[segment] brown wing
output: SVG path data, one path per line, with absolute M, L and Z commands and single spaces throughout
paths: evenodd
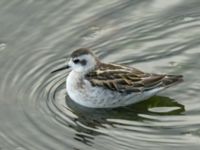
M 139 92 L 146 91 L 153 89 L 157 87 L 166 87 L 176 82 L 182 78 L 182 76 L 164 75 L 153 74 L 145 73 L 137 69 L 118 65 L 102 64 L 99 66 L 97 70 L 91 72 L 86 75 L 86 79 L 90 81 L 91 82 L 93 86 L 98 86 L 106 88 L 111 90 L 116 91 L 123 93 Z

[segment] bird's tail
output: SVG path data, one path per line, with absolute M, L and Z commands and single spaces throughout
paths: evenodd
M 179 83 L 183 81 L 183 76 L 181 75 L 166 75 L 163 79 L 163 83 L 165 87 L 169 87 Z

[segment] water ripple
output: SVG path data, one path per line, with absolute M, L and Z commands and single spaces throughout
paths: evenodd
M 154 149 L 190 149 L 194 150 L 199 149 L 199 130 L 200 121 L 199 107 L 199 64 L 199 2 L 195 0 L 188 2 L 180 0 L 166 2 L 162 0 L 150 1 L 140 0 L 113 0 L 109 1 L 105 0 L 97 2 L 92 0 L 76 1 L 67 1 L 62 0 L 49 2 L 31 0 L 27 1 L 21 0 L 12 1 L 2 0 L 0 7 L 1 24 L 0 31 L 1 36 L 0 43 L 0 92 L 1 96 L 0 101 L 0 149 L 14 149 L 18 150 L 35 149 L 96 149 L 100 150 L 111 149 Z M 65 71 L 52 74 L 52 70 L 64 65 L 68 59 L 71 52 L 78 47 L 90 47 L 104 62 L 114 62 L 142 68 L 148 72 L 162 72 L 180 74 L 184 74 L 185 82 L 176 88 L 167 91 L 146 101 L 126 107 L 113 109 L 89 109 L 74 103 L 67 95 L 65 87 L 65 79 L 69 72 Z

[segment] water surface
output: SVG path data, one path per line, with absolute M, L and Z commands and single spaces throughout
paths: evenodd
M 200 0 L 175 0 L 171 1 L 159 0 L 103 0 L 99 1 L 87 0 L 58 0 L 54 1 L 46 0 L 0 0 L 0 108 L 0 150 L 86 150 L 90 149 L 103 150 L 113 149 L 118 150 L 161 150 L 199 150 L 200 144 L 200 95 L 199 91 L 200 83 L 199 75 L 200 55 Z M 90 47 L 104 62 L 112 62 L 136 67 L 148 72 L 179 74 L 184 74 L 184 83 L 161 93 L 146 101 L 126 107 L 114 109 L 87 109 L 73 103 L 65 93 L 65 78 L 68 74 L 67 70 L 51 75 L 51 71 L 63 65 L 72 51 L 81 47 Z

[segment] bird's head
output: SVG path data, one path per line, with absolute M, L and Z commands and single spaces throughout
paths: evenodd
M 85 48 L 82 48 L 78 49 L 73 52 L 72 53 L 70 57 L 70 59 L 67 65 L 67 66 L 61 68 L 54 71 L 52 72 L 56 72 L 64 69 L 70 68 L 74 71 L 79 72 L 85 74 L 94 69 L 100 62 L 98 59 L 89 49 Z

